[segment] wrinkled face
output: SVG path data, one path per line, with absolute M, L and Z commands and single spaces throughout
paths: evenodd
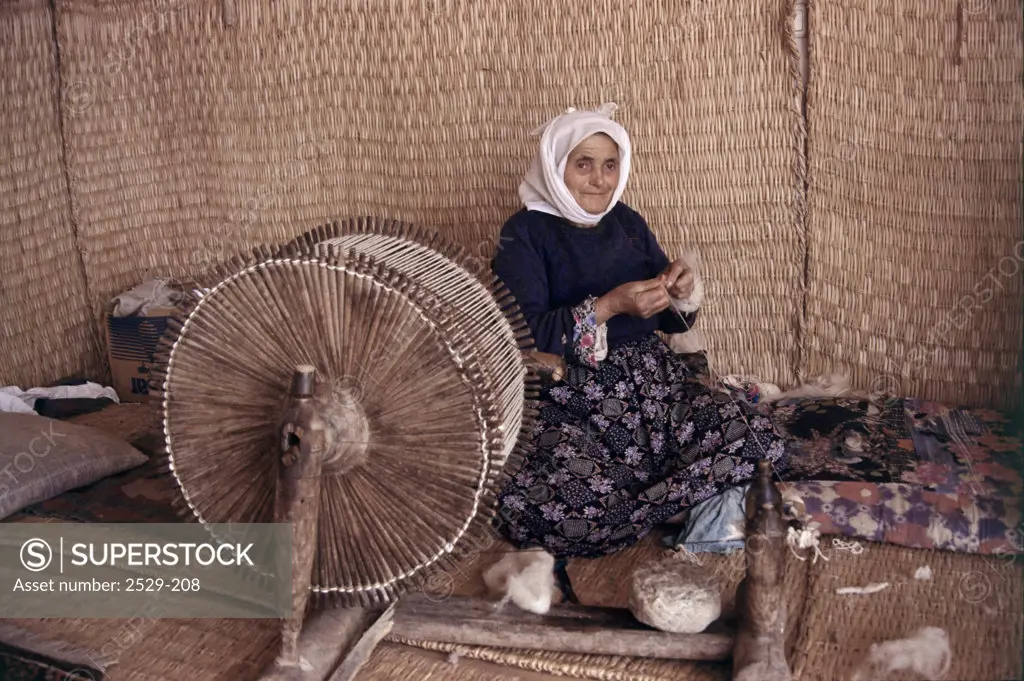
M 593 214 L 598 214 L 607 209 L 619 181 L 620 174 L 618 145 L 605 133 L 598 133 L 583 140 L 573 149 L 568 158 L 564 174 L 564 181 L 571 194 L 582 209 Z

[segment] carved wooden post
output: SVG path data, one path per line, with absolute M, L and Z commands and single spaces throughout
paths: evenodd
M 281 645 L 277 664 L 283 667 L 299 666 L 298 639 L 301 631 L 309 595 L 312 568 L 315 555 L 323 460 L 327 444 L 324 424 L 320 417 L 314 398 L 315 368 L 308 365 L 300 365 L 293 374 L 288 404 L 281 429 L 281 440 L 278 481 L 275 504 L 275 520 L 279 523 L 293 523 L 292 557 L 293 563 L 292 588 L 292 615 L 283 623 Z
M 785 656 L 786 606 L 784 595 L 786 528 L 782 515 L 782 497 L 771 477 L 772 470 L 770 461 L 760 461 L 758 467 L 758 476 L 751 486 L 746 497 L 747 536 L 746 547 L 747 573 L 737 592 L 737 613 L 738 617 L 736 642 L 733 654 L 733 681 L 791 681 L 792 675 Z
M 347 391 L 332 392 L 324 387 L 315 388 L 316 368 L 301 364 L 294 371 L 281 425 L 275 510 L 275 523 L 293 523 L 292 548 L 292 613 L 282 624 L 280 654 L 260 677 L 261 681 L 320 681 L 328 676 L 372 622 L 369 612 L 359 607 L 346 608 L 337 613 L 323 613 L 310 624 L 305 619 L 317 546 L 319 511 L 323 475 L 342 475 L 364 461 L 368 442 L 366 418 L 358 401 Z

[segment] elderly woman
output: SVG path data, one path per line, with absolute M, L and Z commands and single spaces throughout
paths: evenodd
M 769 420 L 696 380 L 683 361 L 662 342 L 655 330 L 672 334 L 688 330 L 695 323 L 702 286 L 682 260 L 669 261 L 642 216 L 620 201 L 630 171 L 630 140 L 605 106 L 600 111 L 569 111 L 549 122 L 543 130 L 538 153 L 518 192 L 525 206 L 504 224 L 493 269 L 514 295 L 541 351 L 564 356 L 567 367 L 565 380 L 544 391 L 529 453 L 499 496 L 498 522 L 509 539 L 520 548 L 543 547 L 558 557 L 596 557 L 626 547 L 686 508 L 754 477 L 757 460 L 780 461 L 785 449 Z

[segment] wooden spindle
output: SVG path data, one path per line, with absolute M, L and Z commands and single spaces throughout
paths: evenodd
M 733 655 L 733 681 L 791 681 L 792 675 L 785 654 L 786 604 L 784 600 L 784 589 L 786 525 L 782 517 L 781 494 L 772 479 L 772 469 L 770 461 L 759 461 L 758 476 L 751 486 L 746 497 L 747 538 L 745 548 L 747 564 L 747 572 L 737 591 L 737 611 L 739 618 Z

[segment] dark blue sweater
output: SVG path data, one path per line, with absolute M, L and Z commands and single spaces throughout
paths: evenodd
M 574 320 L 571 310 L 589 296 L 598 297 L 627 282 L 650 279 L 664 271 L 670 263 L 644 219 L 620 201 L 596 226 L 589 228 L 576 227 L 559 217 L 536 211 L 521 210 L 513 215 L 502 228 L 493 267 L 495 273 L 512 293 L 532 332 L 538 350 L 563 356 L 570 361 L 578 359 L 572 347 Z M 687 331 L 696 320 L 696 313 L 687 315 L 685 323 L 672 307 L 647 320 L 622 314 L 609 319 L 607 337 L 609 349 L 648 336 L 658 329 L 670 334 Z

